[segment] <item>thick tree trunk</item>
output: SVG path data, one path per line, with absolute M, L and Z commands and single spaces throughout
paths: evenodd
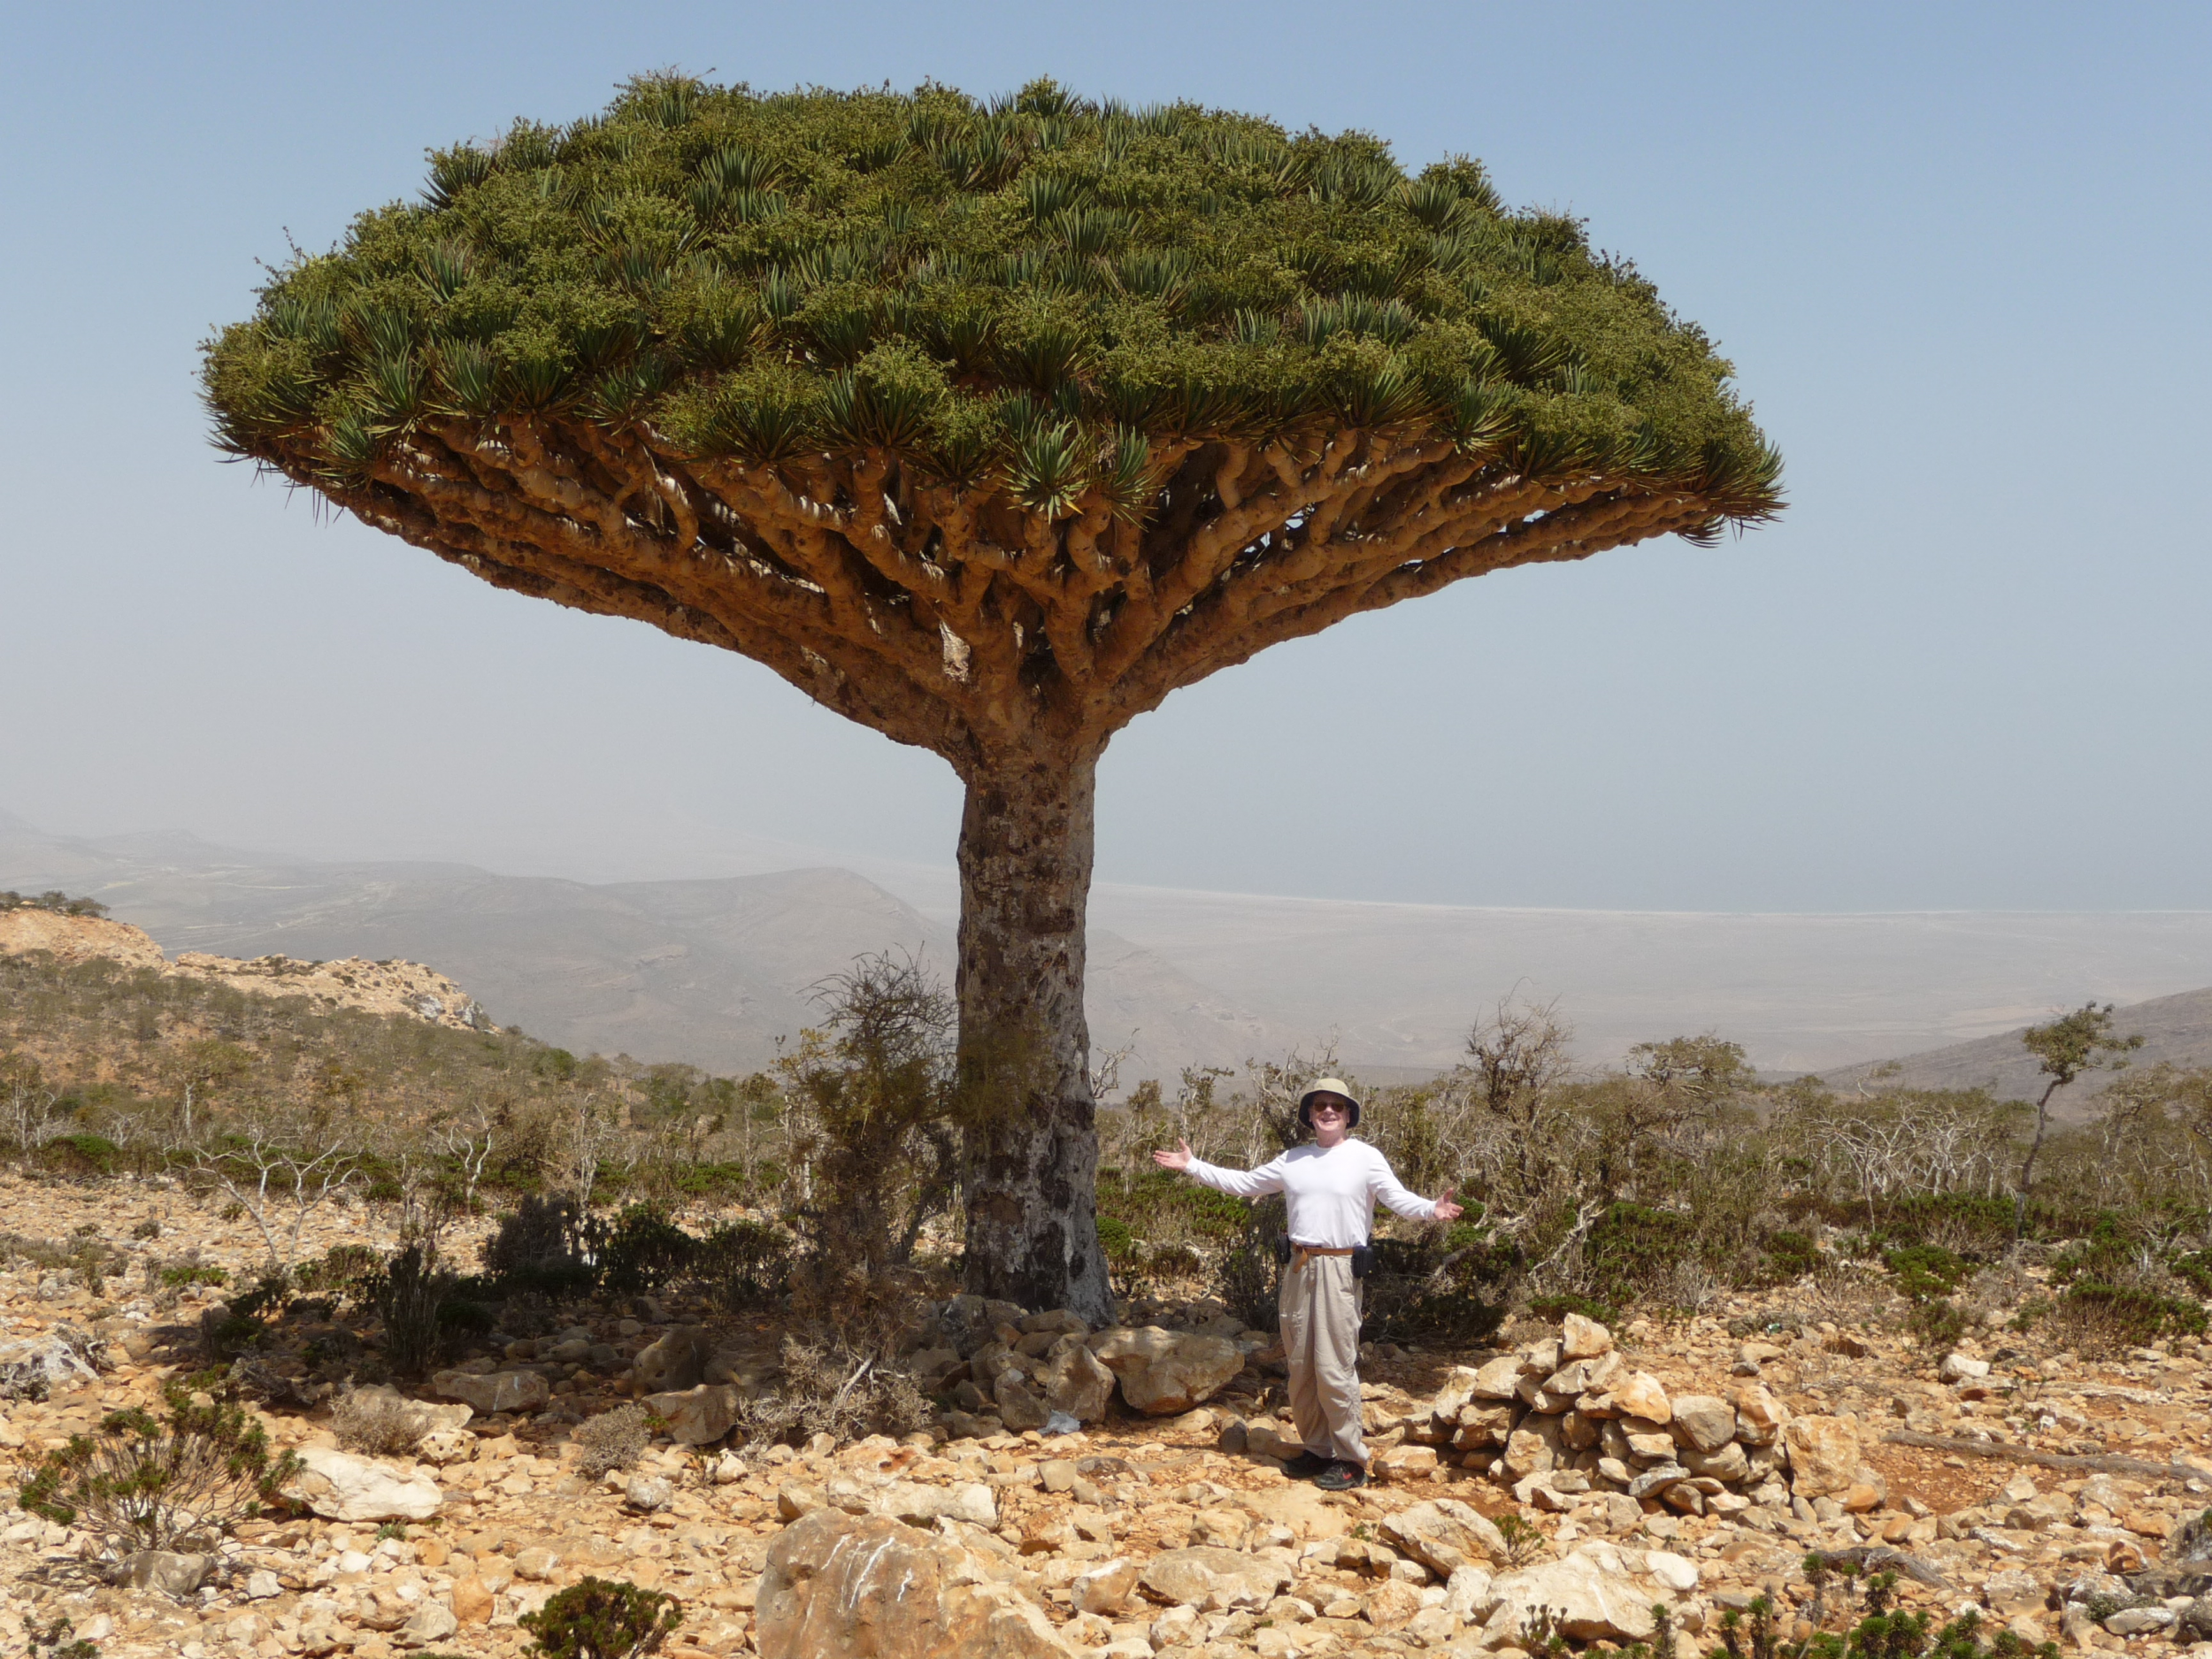
M 1039 755 L 970 775 L 959 849 L 962 895 L 957 976 L 965 1128 L 966 1285 L 970 1291 L 1039 1309 L 1067 1307 L 1096 1326 L 1110 1317 L 1110 1289 L 1095 1227 L 1096 1141 L 1084 1003 L 1085 924 L 1093 856 L 1095 758 Z

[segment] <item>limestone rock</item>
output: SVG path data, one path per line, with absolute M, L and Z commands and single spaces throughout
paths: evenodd
M 96 1379 L 97 1372 L 87 1356 L 88 1343 L 72 1341 L 65 1325 L 27 1339 L 0 1342 L 0 1399 L 42 1399 Z
M 1445 1607 L 1461 1622 L 1478 1624 L 1486 1620 L 1497 1604 L 1492 1588 L 1493 1572 L 1480 1566 L 1468 1565 L 1451 1571 L 1447 1583 Z
M 1058 1337 L 1045 1355 L 1035 1377 L 1048 1410 L 1064 1412 L 1087 1425 L 1103 1420 L 1115 1384 L 1115 1375 L 1089 1348 L 1078 1320 L 1076 1328 Z
M 1560 1344 L 1563 1359 L 1570 1361 L 1589 1358 L 1612 1352 L 1614 1346 L 1614 1338 L 1607 1327 L 1579 1314 L 1570 1312 L 1564 1317 Z
M 1525 1366 L 1518 1355 L 1507 1355 L 1478 1367 L 1470 1384 L 1471 1397 L 1480 1400 L 1508 1401 L 1514 1399 Z
M 1502 1574 L 1489 1586 L 1495 1601 L 1492 1626 L 1509 1620 L 1514 1634 L 1541 1609 L 1552 1609 L 1555 1628 L 1572 1640 L 1636 1640 L 1648 1638 L 1655 1630 L 1652 1592 L 1631 1575 L 1621 1552 L 1598 1545 L 1547 1563 Z
M 549 1398 L 549 1387 L 544 1376 L 535 1371 L 509 1371 L 477 1375 L 457 1370 L 435 1372 L 432 1379 L 432 1390 L 444 1398 L 465 1402 L 477 1412 L 488 1416 L 502 1412 L 534 1411 L 543 1407 Z
M 1030 1387 L 1020 1371 L 1010 1367 L 999 1371 L 992 1386 L 992 1394 L 1000 1417 L 1009 1432 L 1018 1433 L 1042 1428 L 1050 1412 L 1045 1402 Z
M 1792 1418 L 1783 1428 L 1783 1440 L 1787 1450 L 1793 1493 L 1807 1499 L 1841 1494 L 1854 1485 L 1863 1458 L 1855 1426 L 1847 1419 L 1831 1416 L 1803 1416 Z
M 1674 1407 L 1663 1385 L 1647 1371 L 1637 1371 L 1613 1381 L 1605 1398 L 1611 1409 L 1593 1415 L 1636 1417 L 1658 1425 L 1670 1423 Z
M 1735 1439 L 1737 1425 L 1735 1406 L 1730 1402 L 1713 1395 L 1682 1394 L 1672 1397 L 1671 1427 L 1678 1445 L 1706 1454 L 1716 1453 Z
M 1764 1446 L 1775 1443 L 1790 1417 L 1788 1409 L 1777 1400 L 1763 1384 L 1753 1382 L 1738 1388 L 1734 1397 L 1737 1417 L 1737 1438 L 1747 1446 Z
M 1135 1563 L 1125 1557 L 1116 1557 L 1095 1564 L 1074 1578 L 1070 1586 L 1073 1607 L 1079 1613 L 1112 1617 L 1123 1611 L 1137 1585 L 1140 1571 Z
M 958 1547 L 884 1517 L 854 1517 L 826 1509 L 806 1517 L 783 1531 L 769 1551 L 758 1593 L 755 1638 L 760 1659 L 814 1659 L 831 1654 L 844 1659 L 1073 1659 L 1074 1650 L 1063 1642 L 1035 1605 L 1005 1586 L 985 1581 L 980 1563 Z
M 321 1447 L 308 1446 L 297 1452 L 303 1467 L 283 1489 L 286 1496 L 302 1503 L 323 1518 L 351 1522 L 426 1519 L 437 1513 L 444 1495 L 430 1476 L 419 1472 L 404 1475 L 374 1460 Z
M 216 1563 L 213 1555 L 148 1549 L 136 1552 L 125 1561 L 125 1582 L 134 1588 L 150 1588 L 180 1600 L 195 1592 Z
M 705 1369 L 713 1356 L 712 1344 L 703 1326 L 688 1325 L 673 1328 L 637 1355 L 633 1373 L 641 1393 L 678 1392 L 695 1387 L 705 1380 Z
M 1234 1343 L 1223 1338 L 1174 1333 L 1154 1326 L 1137 1329 L 1118 1326 L 1087 1339 L 1093 1353 L 1118 1379 L 1123 1397 L 1132 1408 L 1152 1416 L 1179 1415 L 1210 1398 L 1243 1369 L 1243 1354 Z
M 665 1477 L 637 1472 L 629 1477 L 624 1487 L 624 1501 L 626 1507 L 639 1513 L 651 1513 L 667 1509 L 673 1501 L 673 1484 Z
M 1989 1362 L 1971 1357 L 1955 1351 L 1946 1356 L 1938 1370 L 1939 1379 L 1947 1384 L 1985 1379 L 1993 1369 Z
M 1417 1504 L 1382 1519 L 1381 1529 L 1394 1545 L 1441 1577 L 1449 1577 L 1463 1567 L 1507 1561 L 1510 1551 L 1495 1524 L 1461 1501 L 1444 1499 Z
M 708 1445 L 724 1439 L 733 1426 L 741 1393 L 733 1384 L 701 1384 L 687 1389 L 664 1392 L 645 1395 L 643 1404 L 667 1422 L 669 1434 L 676 1443 L 685 1445 Z
M 894 1479 L 872 1484 L 843 1476 L 832 1479 L 824 1492 L 826 1503 L 849 1513 L 881 1516 L 926 1528 L 942 1517 L 995 1529 L 1000 1524 L 995 1494 L 989 1486 L 978 1482 L 930 1483 Z
M 459 1627 L 459 1620 L 456 1613 L 442 1604 L 426 1601 L 419 1607 L 400 1628 L 399 1634 L 403 1644 L 412 1647 L 421 1647 L 443 1640 L 456 1634 Z
M 1200 1546 L 1162 1553 L 1145 1566 L 1138 1582 L 1148 1594 L 1161 1601 L 1194 1607 L 1204 1607 L 1211 1596 L 1221 1594 L 1221 1605 L 1262 1607 L 1275 1594 L 1287 1589 L 1295 1579 L 1292 1569 L 1279 1561 L 1217 1547 Z

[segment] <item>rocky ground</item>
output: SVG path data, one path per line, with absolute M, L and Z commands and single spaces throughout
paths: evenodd
M 366 1456 L 339 1447 L 330 1408 L 373 1356 L 341 1325 L 300 1325 L 257 1376 L 271 1437 L 308 1459 L 290 1512 L 246 1524 L 213 1555 L 140 1561 L 141 1588 L 110 1582 L 90 1536 L 17 1511 L 0 1517 L 0 1652 L 64 1616 L 105 1655 L 515 1654 L 528 1644 L 517 1619 L 583 1575 L 623 1578 L 675 1594 L 685 1611 L 669 1654 L 1115 1655 L 1119 1659 L 1526 1651 L 1540 1609 L 1577 1646 L 1647 1639 L 1665 1606 L 1678 1655 L 1704 1652 L 1725 1613 L 1767 1594 L 1798 1635 L 1839 1625 L 1858 1606 L 1849 1585 L 1807 1578 L 1809 1551 L 1900 1571 L 1902 1602 L 2080 1648 L 2212 1654 L 2212 1543 L 2197 1517 L 2212 1501 L 2212 1351 L 2194 1341 L 2092 1362 L 1989 1326 L 1951 1355 L 1923 1352 L 1892 1333 L 1895 1309 L 1800 1290 L 1680 1321 L 1518 1326 L 1476 1354 L 1372 1348 L 1363 1367 L 1377 1484 L 1338 1495 L 1287 1480 L 1269 1454 L 1286 1449 L 1274 1340 L 1207 1302 L 1135 1306 L 1112 1332 L 1089 1333 L 1069 1315 L 963 1300 L 917 1310 L 908 1362 L 954 1404 L 929 1432 L 747 1453 L 719 1444 L 739 1401 L 773 1378 L 777 1331 L 650 1298 L 574 1309 L 548 1329 L 488 1333 L 474 1354 L 419 1389 L 421 1441 L 408 1456 Z M 101 1282 L 19 1253 L 0 1284 L 0 1379 L 44 1366 L 47 1396 L 0 1403 L 0 1457 L 28 1458 L 202 1365 L 200 1329 L 223 1287 L 150 1287 L 137 1271 Z M 155 1182 L 73 1186 L 0 1178 L 0 1215 L 20 1239 L 99 1238 L 166 1262 L 184 1254 L 250 1275 L 259 1236 Z M 579 1427 L 631 1395 L 647 1397 L 667 1428 L 629 1467 L 587 1479 Z M 385 1240 L 357 1207 L 319 1216 L 303 1246 Z

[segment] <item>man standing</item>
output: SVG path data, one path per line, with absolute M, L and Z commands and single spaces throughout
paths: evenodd
M 1434 1201 L 1420 1198 L 1401 1185 L 1381 1152 L 1348 1134 L 1358 1123 L 1362 1107 L 1341 1079 L 1323 1077 L 1300 1098 L 1300 1119 L 1315 1138 L 1249 1172 L 1225 1169 L 1194 1157 L 1187 1141 L 1153 1153 L 1156 1163 L 1233 1196 L 1285 1194 L 1291 1258 L 1281 1282 L 1279 1308 L 1294 1421 L 1305 1449 L 1286 1465 L 1286 1472 L 1333 1491 L 1364 1486 L 1367 1463 L 1356 1365 L 1362 1298 L 1354 1254 L 1364 1263 L 1376 1201 L 1410 1218 L 1451 1221 L 1463 1212 L 1448 1192 Z

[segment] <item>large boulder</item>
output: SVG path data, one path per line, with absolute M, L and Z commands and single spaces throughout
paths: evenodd
M 1687 1394 L 1672 1396 L 1671 1425 L 1678 1444 L 1697 1453 L 1713 1454 L 1734 1440 L 1737 1431 L 1737 1413 L 1734 1404 L 1717 1396 Z
M 97 1372 L 88 1356 L 93 1345 L 68 1326 L 60 1326 L 32 1338 L 0 1342 L 0 1399 L 43 1399 L 96 1379 Z
M 809 1514 L 784 1530 L 772 1545 L 758 1586 L 755 1639 L 761 1659 L 1075 1659 L 1037 1606 L 1005 1586 L 990 1582 L 980 1559 L 949 1542 L 882 1516 L 852 1517 L 830 1508 Z
M 1151 1416 L 1180 1415 L 1213 1396 L 1243 1369 L 1243 1353 L 1234 1343 L 1220 1337 L 1169 1332 L 1154 1325 L 1139 1329 L 1115 1327 L 1088 1338 L 1089 1348 L 1118 1380 L 1124 1399 L 1133 1409 Z
M 534 1411 L 545 1406 L 551 1394 L 545 1376 L 533 1371 L 505 1371 L 480 1375 L 460 1371 L 442 1371 L 432 1376 L 432 1391 L 445 1398 L 465 1402 L 477 1412 L 488 1416 L 502 1412 Z
M 979 1482 L 956 1482 L 945 1485 L 900 1480 L 872 1481 L 847 1476 L 833 1477 L 825 1489 L 826 1502 L 850 1514 L 869 1514 L 885 1517 L 918 1526 L 929 1526 L 941 1517 L 995 1529 L 1000 1523 L 994 1489 Z
M 1150 1597 L 1165 1603 L 1202 1607 L 1218 1594 L 1217 1607 L 1261 1607 L 1294 1583 L 1295 1572 L 1281 1561 L 1217 1547 L 1200 1546 L 1162 1553 L 1144 1567 L 1138 1583 Z
M 679 1445 L 708 1445 L 722 1440 L 734 1426 L 741 1394 L 733 1384 L 701 1384 L 687 1389 L 646 1394 L 642 1403 L 667 1422 L 669 1436 Z
M 1863 1458 L 1856 1428 L 1850 1420 L 1832 1416 L 1802 1416 L 1792 1417 L 1783 1428 L 1783 1440 L 1787 1450 L 1793 1491 L 1800 1497 L 1839 1496 L 1853 1486 Z
M 1086 1333 L 1078 1330 L 1061 1334 L 1043 1356 L 1033 1379 L 1048 1410 L 1064 1413 L 1087 1425 L 1102 1420 L 1116 1382 L 1115 1373 L 1088 1348 Z
M 1444 1499 L 1419 1503 L 1383 1518 L 1380 1527 L 1394 1545 L 1441 1577 L 1448 1578 L 1462 1567 L 1503 1562 L 1510 1555 L 1507 1542 L 1495 1524 L 1461 1501 Z
M 1779 1438 L 1791 1413 L 1762 1382 L 1747 1382 L 1737 1390 L 1734 1398 L 1737 1420 L 1737 1438 L 1747 1446 L 1770 1446 Z
M 403 1473 L 374 1460 L 321 1447 L 306 1447 L 297 1452 L 303 1467 L 284 1487 L 284 1496 L 304 1505 L 322 1518 L 350 1522 L 427 1519 L 438 1511 L 444 1495 L 435 1481 L 422 1472 Z
M 1564 1317 L 1560 1342 L 1563 1359 L 1572 1361 L 1590 1358 L 1611 1352 L 1614 1348 L 1614 1337 L 1607 1327 L 1579 1314 L 1570 1312 Z
M 705 1371 L 714 1356 L 713 1344 L 703 1326 L 677 1326 L 639 1352 L 634 1363 L 634 1378 L 641 1393 L 679 1392 L 695 1387 L 705 1380 Z
M 1636 1371 L 1613 1379 L 1604 1395 L 1598 1401 L 1578 1406 L 1588 1416 L 1616 1417 L 1634 1417 L 1661 1425 L 1669 1424 L 1672 1415 L 1672 1403 L 1662 1382 L 1647 1371 Z
M 1655 1585 L 1635 1573 L 1624 1553 L 1607 1545 L 1591 1546 L 1559 1559 L 1504 1573 L 1493 1579 L 1487 1593 L 1494 1604 L 1489 1627 L 1515 1636 L 1542 1610 L 1550 1610 L 1555 1631 L 1575 1641 L 1646 1640 L 1655 1632 Z
M 1520 1381 L 1528 1366 L 1518 1354 L 1509 1354 L 1490 1361 L 1477 1369 L 1467 1385 L 1471 1398 L 1487 1401 L 1509 1402 L 1514 1399 Z

